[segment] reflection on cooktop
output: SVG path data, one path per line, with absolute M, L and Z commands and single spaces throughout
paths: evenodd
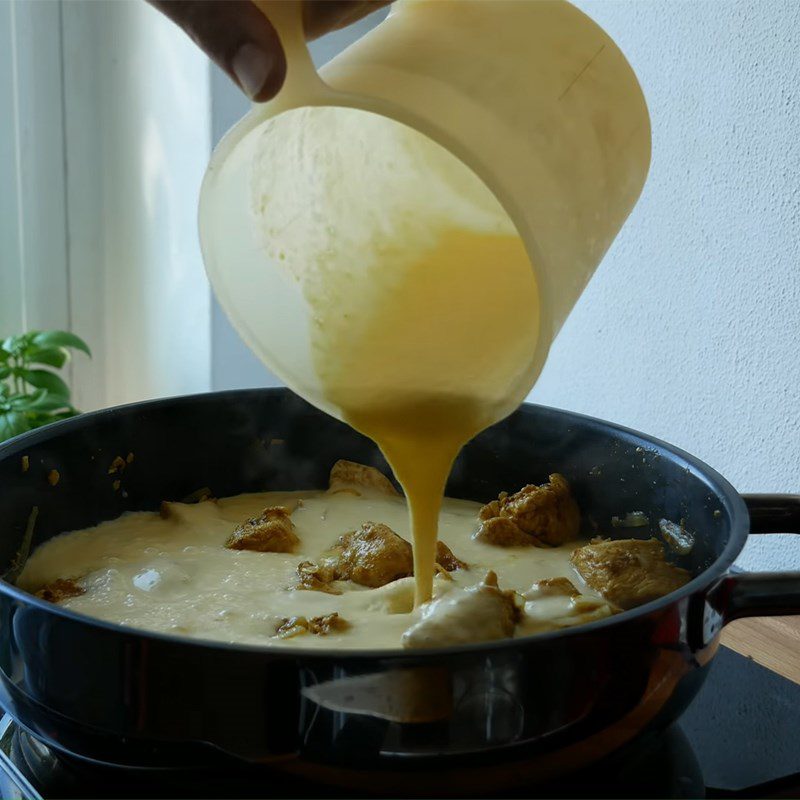
M 713 663 L 709 677 L 699 695 L 683 716 L 680 723 L 694 750 L 698 753 L 709 795 L 719 797 L 740 791 L 743 796 L 778 797 L 787 796 L 800 797 L 800 686 L 726 648 L 721 648 Z M 773 786 L 761 785 L 775 782 Z
M 505 797 L 600 798 L 798 797 L 800 788 L 800 687 L 723 648 L 716 658 L 707 682 L 679 724 L 659 735 L 653 735 L 589 770 L 567 776 L 552 784 L 527 787 Z M 208 772 L 162 771 L 140 772 L 113 767 L 100 768 L 57 756 L 4 718 L 0 741 L 0 797 L 31 800 L 58 798 L 140 797 L 145 796 L 211 798 L 233 797 L 359 797 L 352 792 L 342 792 L 277 774 L 244 770 Z
M 10 755 L 12 761 L 35 789 L 35 796 L 23 791 L 13 796 L 31 798 L 134 798 L 148 796 L 178 798 L 269 797 L 292 798 L 362 798 L 377 796 L 322 786 L 277 772 L 238 770 L 231 772 L 208 770 L 201 773 L 183 770 L 146 772 L 127 769 L 91 766 L 55 755 L 25 732 L 16 731 L 12 734 Z M 685 736 L 677 726 L 663 734 L 641 742 L 608 761 L 550 784 L 524 788 L 502 795 L 507 798 L 607 798 L 611 800 L 625 798 L 695 798 L 704 796 L 704 788 L 700 768 Z M 378 776 L 374 784 L 378 787 L 382 784 Z

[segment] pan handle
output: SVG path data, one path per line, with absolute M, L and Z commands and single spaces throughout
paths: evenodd
M 726 576 L 719 587 L 719 595 L 723 601 L 724 619 L 726 623 L 741 617 L 791 615 L 800 614 L 800 572 L 771 572 L 730 574 Z M 787 533 L 800 533 L 800 495 L 764 494 L 742 495 L 750 515 L 750 534 Z
M 746 494 L 741 496 L 747 507 L 750 518 L 750 534 L 785 533 L 800 533 L 800 495 L 778 494 Z

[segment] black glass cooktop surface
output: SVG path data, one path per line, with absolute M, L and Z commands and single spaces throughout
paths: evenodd
M 678 723 L 664 733 L 642 741 L 591 769 L 565 776 L 555 783 L 528 787 L 504 796 L 519 798 L 653 798 L 800 797 L 800 687 L 732 651 L 722 648 L 698 697 Z M 190 773 L 183 771 L 134 772 L 117 768 L 100 768 L 58 757 L 5 717 L 0 726 L 0 800 L 15 798 L 34 800 L 41 798 L 188 797 L 197 798 L 266 797 L 270 798 L 357 797 L 353 792 L 344 792 L 273 774 L 267 782 L 263 772 L 257 774 L 241 771 Z

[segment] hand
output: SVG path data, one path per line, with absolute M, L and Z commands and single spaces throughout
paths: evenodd
M 285 56 L 276 32 L 268 20 L 250 0 L 147 0 L 155 7 L 179 25 L 212 60 L 225 71 L 250 98 L 257 102 L 264 102 L 275 96 L 282 86 L 286 72 Z M 303 13 L 306 38 L 311 40 L 331 31 L 340 29 L 362 18 L 378 8 L 388 4 L 389 0 L 303 0 Z

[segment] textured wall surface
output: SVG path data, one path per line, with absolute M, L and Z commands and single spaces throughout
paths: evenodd
M 641 200 L 553 346 L 548 364 L 530 399 L 605 418 L 651 433 L 686 449 L 722 472 L 741 491 L 800 491 L 800 57 L 800 3 L 790 0 L 689 0 L 580 0 L 576 3 L 615 39 L 636 70 L 650 106 L 653 134 L 653 157 L 650 175 Z M 783 537 L 750 543 L 742 563 L 749 567 L 800 566 L 800 538 Z

